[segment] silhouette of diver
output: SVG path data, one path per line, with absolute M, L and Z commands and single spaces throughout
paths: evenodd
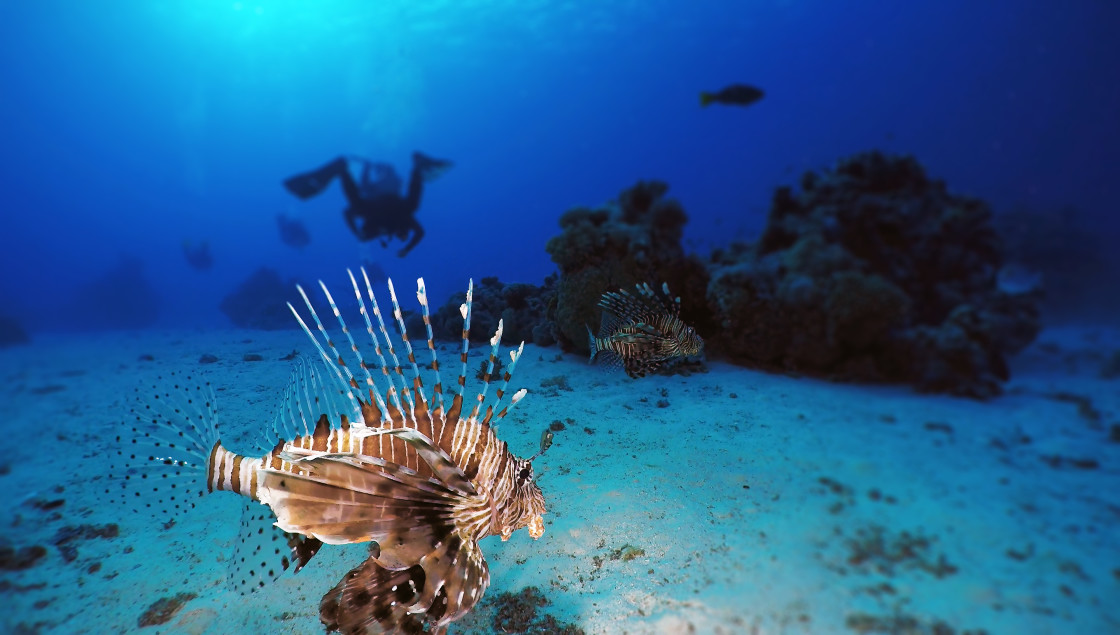
M 334 178 L 338 178 L 348 202 L 344 217 L 352 233 L 363 243 L 380 238 L 383 246 L 387 246 L 392 237 L 409 241 L 397 254 L 402 258 L 417 245 L 424 236 L 424 229 L 414 217 L 420 203 L 424 183 L 433 180 L 454 164 L 450 161 L 435 159 L 414 151 L 413 162 L 406 195 L 400 196 L 400 179 L 391 165 L 352 157 L 363 164 L 360 183 L 355 181 L 350 171 L 347 157 L 341 156 L 313 171 L 296 175 L 285 180 L 283 184 L 294 195 L 304 201 L 322 192 Z M 372 171 L 377 173 L 376 178 L 371 178 Z
M 208 242 L 204 241 L 197 246 L 192 246 L 189 240 L 184 240 L 182 245 L 184 255 L 188 263 L 194 268 L 198 270 L 207 270 L 212 267 L 213 261 Z

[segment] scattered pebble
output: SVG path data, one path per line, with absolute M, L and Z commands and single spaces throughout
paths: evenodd
M 199 359 L 199 364 L 209 364 L 214 363 L 219 361 L 219 358 L 211 354 L 203 354 Z

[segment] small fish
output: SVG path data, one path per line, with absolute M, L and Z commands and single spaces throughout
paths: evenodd
M 752 86 L 741 84 L 732 84 L 716 92 L 700 92 L 700 106 L 706 107 L 713 103 L 718 103 L 726 105 L 748 106 L 758 101 L 765 95 L 761 89 Z
M 996 285 L 999 291 L 1009 295 L 1024 295 L 1041 291 L 1044 287 L 1042 274 L 1019 263 L 1010 263 L 1005 265 L 997 272 Z
M 457 393 L 445 403 L 423 278 L 418 280 L 417 294 L 427 332 L 434 386 L 426 393 L 391 279 L 388 286 L 407 371 L 403 369 L 364 268 L 364 286 L 350 278 L 375 358 L 364 357 L 327 288 L 320 282 L 346 344 L 337 347 L 302 288 L 297 287 L 310 315 L 310 325 L 291 304 L 287 305 L 320 354 L 309 361 L 301 356 L 258 454 L 240 455 L 226 448 L 218 438 L 217 410 L 210 385 L 181 375 L 164 378 L 137 405 L 131 434 L 120 437 L 123 468 L 117 481 L 123 505 L 173 520 L 208 492 L 227 491 L 243 495 L 242 538 L 231 559 L 230 583 L 244 593 L 258 589 L 290 568 L 300 571 L 325 544 L 371 543 L 369 557 L 344 576 L 320 601 L 320 619 L 329 632 L 445 633 L 448 625 L 472 609 L 489 585 L 488 567 L 478 542 L 490 534 L 506 539 L 523 527 L 534 540 L 544 534 L 545 498 L 534 480 L 532 462 L 552 441 L 542 437 L 540 452 L 527 461 L 514 456 L 491 427 L 527 394 L 523 388 L 502 403 L 524 345 L 511 352 L 494 401 L 485 405 L 504 326 L 501 320 L 490 342 L 489 367 L 469 415 L 463 412 L 473 283 L 460 310 L 464 320 Z
M 622 366 L 630 377 L 639 378 L 679 358 L 701 354 L 704 340 L 690 327 L 679 319 L 680 297 L 671 297 L 667 284 L 662 284 L 661 293 L 657 293 L 646 283 L 635 285 L 637 296 L 625 290 L 603 293 L 598 305 L 604 311 L 598 337 L 588 328 L 591 363 L 601 359 L 613 366 Z

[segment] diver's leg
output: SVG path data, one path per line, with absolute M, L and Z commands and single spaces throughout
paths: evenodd
M 339 157 L 315 170 L 290 177 L 283 181 L 284 186 L 294 195 L 303 200 L 310 198 L 322 192 L 330 183 L 334 177 L 348 177 L 352 185 L 354 180 L 349 175 L 348 163 L 344 157 Z M 345 190 L 346 184 L 344 180 L 343 185 Z
M 398 213 L 409 215 L 414 214 L 419 207 L 422 195 L 423 185 L 425 178 L 423 169 L 415 162 L 410 174 L 405 202 L 405 208 Z

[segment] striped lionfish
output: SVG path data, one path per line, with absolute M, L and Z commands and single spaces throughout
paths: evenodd
M 526 461 L 513 455 L 491 427 L 527 394 L 522 388 L 503 407 L 502 399 L 525 344 L 512 352 L 493 405 L 483 407 L 503 330 L 501 320 L 491 341 L 488 371 L 472 409 L 464 416 L 464 393 L 473 289 L 473 280 L 460 309 L 464 321 L 457 392 L 448 405 L 444 400 L 423 278 L 417 282 L 435 385 L 426 396 L 391 279 L 388 284 L 395 319 L 411 373 L 404 372 L 364 269 L 364 288 L 377 324 L 376 332 L 354 273 L 349 275 L 378 363 L 368 365 L 325 285 L 319 283 L 347 341 L 355 366 L 348 365 L 302 288 L 296 286 L 314 322 L 312 327 L 289 302 L 290 308 L 322 358 L 297 364 L 258 458 L 234 453 L 218 441 L 217 411 L 209 384 L 182 377 L 161 378 L 149 400 L 135 408 L 136 424 L 122 454 L 127 470 L 122 480 L 125 504 L 173 519 L 209 491 L 232 491 L 246 497 L 241 539 L 231 560 L 230 583 L 243 593 L 258 589 L 291 567 L 297 572 L 326 544 L 370 542 L 370 557 L 344 576 L 320 601 L 320 617 L 327 630 L 348 633 L 441 633 L 476 604 L 489 584 L 488 566 L 477 542 L 487 536 L 498 535 L 504 540 L 523 527 L 535 540 L 543 534 L 544 499 L 533 475 L 532 462 L 552 441 L 547 430 L 538 453 Z M 388 388 L 378 388 L 369 370 L 382 373 Z
M 700 354 L 703 349 L 703 341 L 693 328 L 683 323 L 679 318 L 680 298 L 671 296 L 667 283 L 663 283 L 660 293 L 656 293 L 647 282 L 635 285 L 637 296 L 624 289 L 617 292 L 605 292 L 597 304 L 603 311 L 600 329 L 597 337 L 588 326 L 590 361 L 605 360 L 610 366 L 621 366 L 630 377 L 639 378 L 664 366 L 675 359 Z

